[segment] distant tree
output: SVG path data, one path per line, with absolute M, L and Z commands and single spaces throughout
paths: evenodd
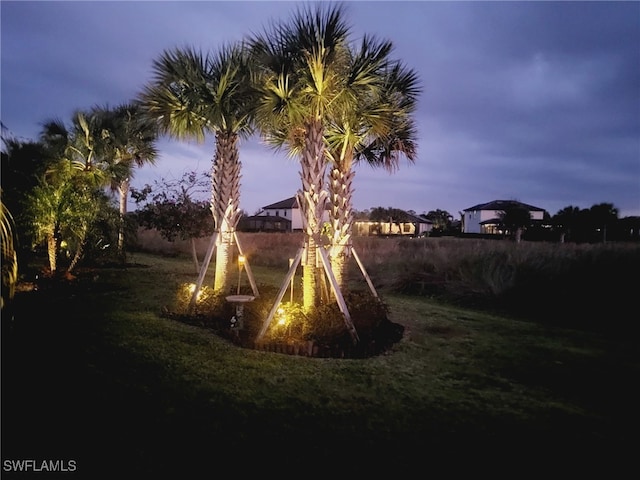
M 618 236 L 619 240 L 640 240 L 640 216 L 628 216 L 620 219 L 617 226 Z
M 612 203 L 600 203 L 592 206 L 589 210 L 590 223 L 594 231 L 601 233 L 601 238 L 603 243 L 607 241 L 607 229 L 610 228 L 616 224 L 618 220 L 618 210 Z
M 361 211 L 357 210 L 354 209 L 353 214 L 354 221 L 355 220 L 369 220 L 370 216 L 370 211 L 371 210 L 367 209 Z
M 430 210 L 427 214 L 423 215 L 426 219 L 430 220 L 433 224 L 433 232 L 444 232 L 450 229 L 453 220 L 453 216 L 447 211 L 437 209 L 435 210 Z
M 552 217 L 551 221 L 553 228 L 559 232 L 560 236 L 560 242 L 563 243 L 567 239 L 571 239 L 579 224 L 580 220 L 580 208 L 575 206 L 567 206 L 560 210 Z
M 499 213 L 499 217 L 502 225 L 513 237 L 518 244 L 521 240 L 523 230 L 531 225 L 531 214 L 528 208 L 517 205 L 516 206 L 510 207 Z
M 391 231 L 391 225 L 396 224 L 400 229 L 402 223 L 410 220 L 406 212 L 400 209 L 395 208 L 391 207 L 384 208 L 379 206 L 371 209 L 370 214 L 370 220 L 376 222 L 387 222 L 389 225 Z
M 576 242 L 606 242 L 610 231 L 614 232 L 614 238 L 620 229 L 620 220 L 618 217 L 618 209 L 610 203 L 595 204 L 589 208 L 581 209 L 574 206 L 569 206 L 562 209 L 555 215 L 551 219 L 553 225 L 556 230 L 560 232 L 561 238 L 561 242 L 566 237 L 570 240 Z

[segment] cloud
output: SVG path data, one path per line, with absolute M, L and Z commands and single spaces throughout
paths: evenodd
M 420 2 L 352 1 L 344 3 L 355 41 L 365 33 L 394 42 L 393 56 L 418 73 L 423 91 L 418 103 L 418 161 L 413 165 L 402 164 L 396 175 L 358 165 L 354 184 L 356 209 L 390 205 L 419 212 L 440 209 L 453 213 L 486 201 L 515 198 L 548 210 L 552 214 L 569 205 L 587 208 L 596 203 L 613 203 L 623 216 L 640 214 L 640 2 Z M 133 99 L 150 77 L 152 62 L 164 49 L 189 45 L 213 51 L 224 43 L 264 29 L 272 19 L 287 19 L 301 2 L 25 2 L 1 2 L 2 121 L 16 135 L 34 139 L 41 122 L 54 116 L 67 120 L 75 109 L 100 104 L 115 104 Z M 242 145 L 242 207 L 248 212 L 293 195 L 300 185 L 298 164 L 262 145 L 257 137 Z M 165 175 L 179 176 L 187 169 L 210 170 L 214 139 L 202 145 L 163 142 L 159 164 L 136 173 L 135 182 Z

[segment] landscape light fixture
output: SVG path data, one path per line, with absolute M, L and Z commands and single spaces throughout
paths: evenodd
M 238 276 L 237 295 L 241 294 L 240 293 L 241 279 L 241 275 L 243 267 L 245 262 L 245 258 L 244 255 L 239 255 L 238 258 Z
M 277 313 L 279 317 L 278 321 L 278 325 L 285 325 L 286 323 L 286 321 L 285 310 L 281 307 L 277 309 Z

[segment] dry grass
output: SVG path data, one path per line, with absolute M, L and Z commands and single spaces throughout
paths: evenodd
M 635 296 L 640 289 L 640 279 L 636 273 L 640 268 L 640 243 L 572 244 L 537 242 L 516 243 L 509 241 L 446 237 L 436 238 L 354 237 L 354 247 L 375 287 L 379 291 L 416 295 L 459 305 L 512 315 L 556 325 L 625 332 L 638 329 L 625 313 L 635 309 Z M 302 245 L 303 238 L 301 233 L 240 233 L 239 238 L 252 266 L 274 268 L 287 272 L 288 262 Z M 165 242 L 147 232 L 140 240 L 145 251 L 178 255 L 190 252 L 190 242 Z M 349 263 L 349 288 L 353 290 L 368 289 L 356 260 Z M 205 255 L 209 239 L 199 239 L 197 243 L 200 259 Z

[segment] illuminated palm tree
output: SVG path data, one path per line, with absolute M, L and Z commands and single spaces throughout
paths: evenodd
M 39 184 L 29 197 L 29 208 L 31 212 L 36 240 L 46 240 L 51 273 L 55 274 L 57 270 L 57 256 L 63 237 L 74 244 L 75 250 L 74 256 L 68 268 L 69 273 L 74 268 L 83 254 L 84 246 L 90 226 L 98 216 L 100 205 L 97 199 L 105 184 L 105 163 L 103 155 L 104 141 L 104 127 L 103 118 L 94 112 L 76 111 L 73 116 L 70 130 L 61 120 L 53 120 L 45 123 L 41 134 L 41 140 L 46 147 L 50 156 L 56 160 L 41 179 Z
M 371 166 L 384 168 L 392 172 L 396 169 L 402 156 L 413 162 L 416 155 L 416 132 L 412 116 L 419 91 L 416 74 L 399 63 L 389 61 L 388 56 L 392 47 L 389 42 L 379 43 L 365 37 L 358 53 L 352 59 L 346 76 L 352 102 L 342 104 L 345 108 L 332 115 L 326 130 L 328 152 L 331 163 L 328 186 L 331 209 L 331 260 L 333 273 L 341 288 L 345 286 L 347 262 L 352 250 L 353 206 L 352 202 L 354 173 L 353 164 L 364 160 Z
M 217 237 L 214 290 L 226 293 L 231 283 L 231 248 L 234 243 L 235 229 L 240 218 L 240 178 L 239 139 L 253 134 L 251 118 L 252 101 L 251 74 L 249 57 L 243 46 L 239 44 L 222 47 L 215 56 L 209 54 L 205 55 L 191 48 L 167 50 L 153 63 L 154 79 L 144 90 L 140 97 L 140 101 L 148 113 L 158 121 L 160 132 L 178 139 L 193 139 L 203 143 L 206 133 L 215 133 L 215 149 L 211 177 L 212 181 L 211 206 Z
M 257 84 L 261 94 L 257 103 L 256 121 L 266 142 L 277 149 L 287 146 L 290 156 L 300 156 L 302 188 L 296 193 L 304 224 L 306 256 L 303 260 L 303 304 L 306 311 L 316 306 L 319 300 L 319 272 L 317 266 L 317 246 L 321 243 L 322 221 L 327 195 L 324 182 L 327 165 L 325 149 L 324 127 L 327 117 L 332 110 L 340 108 L 340 103 L 349 100 L 346 94 L 344 71 L 349 59 L 347 43 L 348 27 L 345 22 L 342 8 L 338 6 L 309 8 L 305 6 L 298 9 L 289 23 L 274 23 L 262 34 L 254 35 L 250 42 L 259 70 Z

